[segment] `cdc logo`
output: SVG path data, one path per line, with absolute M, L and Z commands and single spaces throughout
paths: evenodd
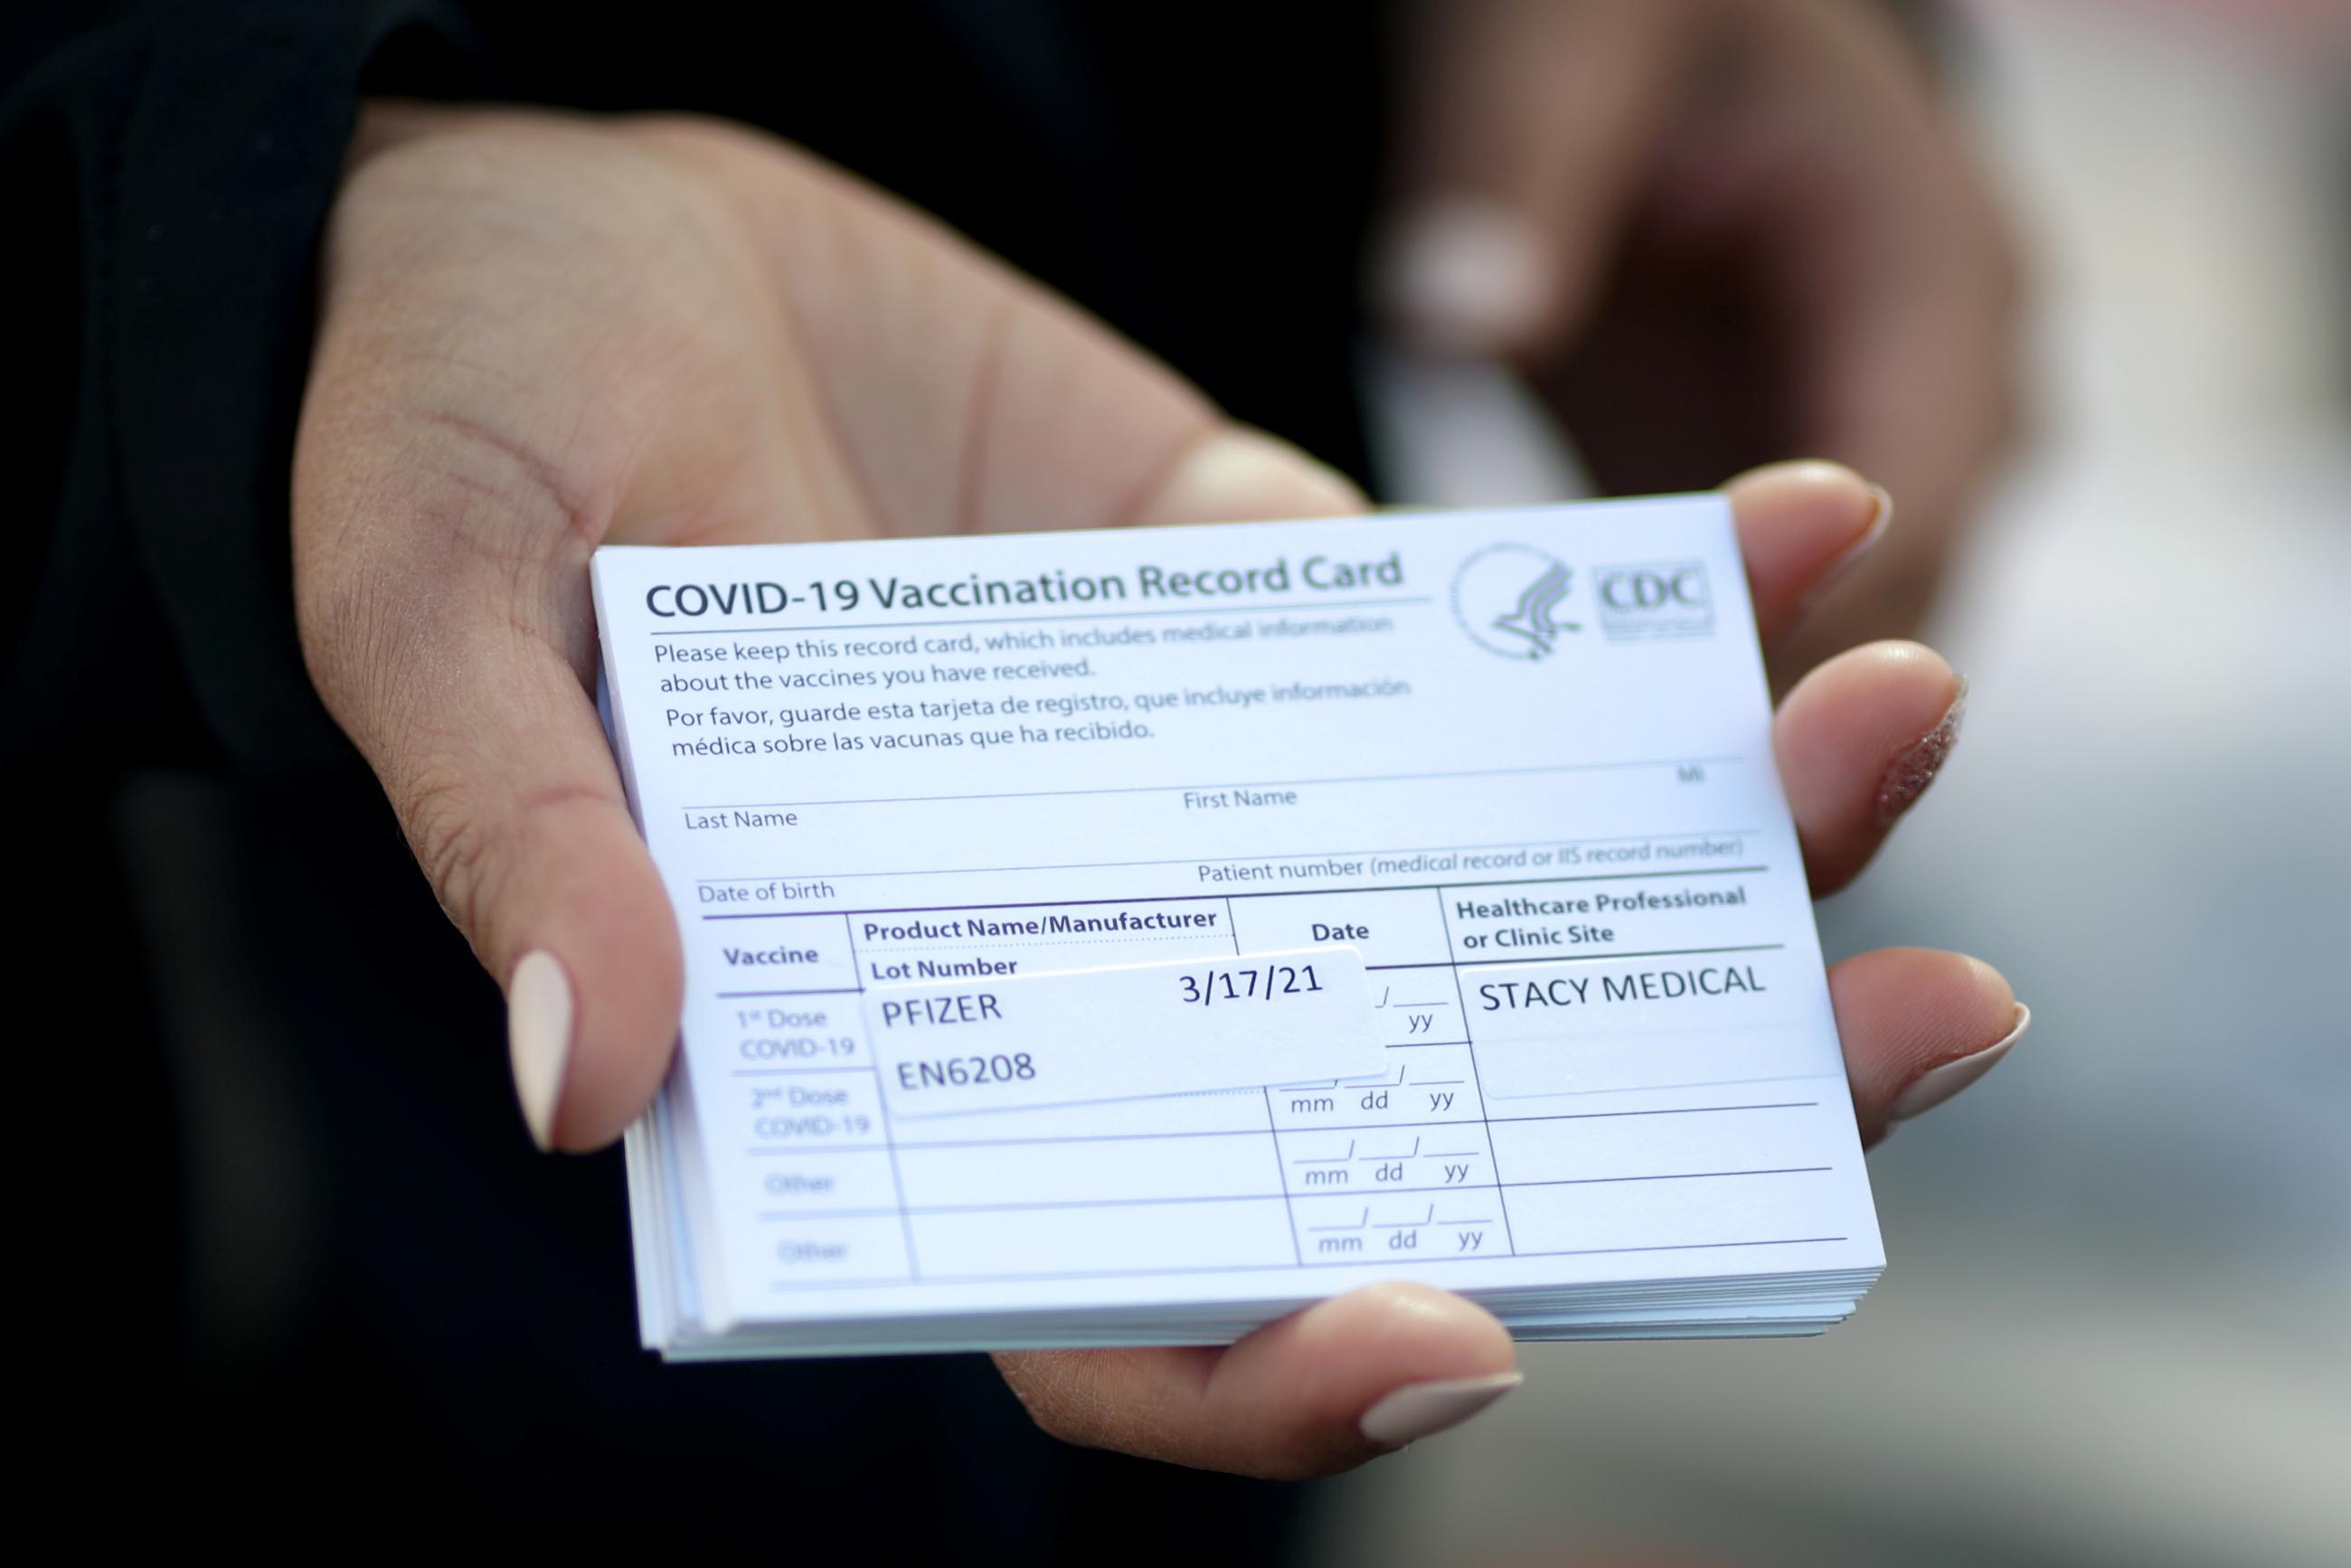
M 1536 662 L 1551 656 L 1562 634 L 1579 630 L 1579 622 L 1561 620 L 1556 613 L 1569 595 L 1573 577 L 1571 569 L 1546 552 L 1520 543 L 1502 542 L 1486 546 L 1467 558 L 1457 570 L 1451 585 L 1450 601 L 1455 619 L 1472 642 L 1492 653 L 1512 660 Z
M 1594 584 L 1603 632 L 1612 641 L 1707 636 L 1712 632 L 1714 622 L 1710 588 L 1703 561 L 1693 559 L 1606 567 L 1596 570 Z

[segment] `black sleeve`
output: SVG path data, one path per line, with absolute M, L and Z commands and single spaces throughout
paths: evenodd
M 471 90 L 480 66 L 464 19 L 438 0 L 172 0 L 99 5 L 30 5 L 0 26 L 0 183 L 15 219 L 0 264 L 14 275 L 7 377 L 17 395 L 10 474 L 17 485 L 12 558 L 0 576 L 8 762 L 65 748 L 84 765 L 205 760 L 272 772 L 343 754 L 343 745 L 309 689 L 296 644 L 289 581 L 288 471 L 312 329 L 317 244 L 363 90 L 444 97 Z

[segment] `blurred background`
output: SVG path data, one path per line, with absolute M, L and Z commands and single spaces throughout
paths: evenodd
M 2351 66 L 2341 7 L 2230 0 L 1970 0 L 1954 83 L 2026 237 L 2035 310 L 2029 444 L 1968 541 L 1927 637 L 1974 682 L 1967 731 L 1943 779 L 1862 884 L 1821 906 L 1831 958 L 1889 942 L 1960 948 L 2000 965 L 2034 1011 L 2033 1030 L 2001 1069 L 1954 1106 L 1900 1131 L 1872 1156 L 1890 1270 L 1853 1322 L 1808 1343 L 1528 1347 L 1528 1387 L 1467 1427 L 1327 1487 L 1313 1560 L 1335 1565 L 1567 1561 L 1841 1564 L 2340 1564 L 2351 1559 L 2351 831 L 2343 809 L 2351 767 Z M 1408 499 L 1438 500 L 1478 475 L 1540 487 L 1560 468 L 1499 389 L 1405 378 L 1382 427 Z
M 2351 1559 L 2351 0 L 1952 0 L 1946 81 L 2023 235 L 2032 285 L 2026 440 L 1967 535 L 1926 635 L 1974 681 L 1969 726 L 1942 779 L 1864 883 L 1822 906 L 1831 956 L 1896 942 L 1977 952 L 2010 976 L 2035 1024 L 1998 1072 L 1873 1156 L 1891 1269 L 1852 1323 L 1808 1343 L 1528 1347 L 1528 1386 L 1463 1428 L 1339 1480 L 1287 1490 L 1062 1450 L 1039 1436 L 978 1357 L 669 1370 L 636 1350 L 617 1157 L 550 1162 L 528 1149 L 505 1070 L 498 994 L 434 905 L 371 779 L 356 768 L 250 782 L 168 731 L 170 670 L 126 636 L 114 697 L 152 717 L 152 758 L 57 747 L 7 779 L 18 885 L 39 901 L 18 1040 L 43 1154 L 20 1154 L 49 1335 L 88 1346 L 43 1437 L 97 1502 L 77 1515 L 266 1539 L 326 1509 L 373 1533 L 671 1549 L 697 1529 L 856 1560 L 907 1558 L 952 1535 L 970 1560 L 1069 1561 L 1305 1562 L 1334 1568 L 1510 1563 L 2300 1567 Z M 1382 68 L 1365 12 L 1196 1 L 1183 13 L 1054 0 L 788 7 L 797 54 L 727 48 L 732 6 L 605 24 L 584 8 L 466 0 L 486 37 L 500 75 L 446 82 L 390 48 L 359 84 L 601 108 L 691 107 L 767 122 L 931 209 L 1134 333 L 1239 412 L 1422 504 L 1556 499 L 1579 469 L 1501 371 L 1365 351 L 1356 421 L 1345 351 Z M 126 17 L 130 47 L 202 45 L 152 122 L 173 152 L 214 145 L 258 188 L 244 99 L 210 90 L 275 47 L 254 20 L 373 15 L 377 5 L 145 5 L 37 6 L 0 67 L 45 54 L 91 16 Z M 282 526 L 284 457 L 266 419 L 236 433 L 261 500 L 243 509 L 192 457 L 157 481 L 204 528 Z M 237 294 L 214 189 L 167 165 L 204 221 L 144 234 L 215 268 L 192 292 L 199 315 Z M 26 311 L 49 348 L 21 379 L 68 387 L 86 371 L 81 314 Z M 184 434 L 229 372 L 167 375 L 143 361 L 159 427 Z M 58 243 L 22 296 L 68 300 L 85 258 Z M 39 206 L 26 234 L 70 238 L 95 199 Z M 156 82 L 83 54 L 94 102 Z M 1099 43 L 1113 94 L 1040 42 Z M 28 470 L 71 434 L 25 425 Z M 301 370 L 298 324 L 280 368 L 289 421 Z M 264 114 L 319 72 L 262 80 Z

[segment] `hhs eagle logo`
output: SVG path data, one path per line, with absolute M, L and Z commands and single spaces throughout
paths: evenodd
M 1456 621 L 1476 644 L 1501 657 L 1535 663 L 1552 654 L 1561 634 L 1580 630 L 1579 622 L 1559 621 L 1555 612 L 1570 592 L 1572 570 L 1545 552 L 1520 543 L 1497 543 L 1478 550 L 1463 561 L 1451 584 L 1451 603 Z

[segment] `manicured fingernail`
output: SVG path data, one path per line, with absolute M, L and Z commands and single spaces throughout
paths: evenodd
M 1884 487 L 1874 485 L 1867 487 L 1875 501 L 1875 512 L 1864 533 L 1828 563 L 1803 598 L 1799 610 L 1800 615 L 1812 608 L 1846 578 L 1874 549 L 1889 528 L 1895 510 L 1892 496 Z
M 1551 304 L 1553 268 L 1540 235 L 1514 212 L 1490 202 L 1459 198 L 1422 208 L 1391 231 L 1373 280 L 1378 307 L 1427 347 L 1456 352 L 1494 351 L 1520 346 L 1540 329 Z
M 2000 1062 L 2028 1030 L 2032 1016 L 2029 1008 L 2019 1002 L 2013 1025 L 2006 1035 L 1984 1049 L 1929 1069 L 1901 1092 L 1889 1106 L 1888 1120 L 1897 1122 L 1912 1118 L 1944 1103 L 1978 1081 Z
M 1219 522 L 1344 514 L 1364 509 L 1364 497 L 1345 476 L 1296 447 L 1253 429 L 1237 426 L 1201 440 L 1168 474 L 1144 510 L 1143 520 L 1156 523 Z
M 1398 1448 L 1463 1423 L 1522 1384 L 1523 1373 L 1515 1370 L 1480 1376 L 1407 1385 L 1390 1393 L 1370 1407 L 1358 1425 L 1365 1439 L 1382 1448 Z
M 1955 697 L 1935 727 L 1895 759 L 1882 778 L 1876 808 L 1876 820 L 1880 826 L 1889 826 L 1911 807 L 1935 779 L 1955 745 L 1965 715 L 1970 687 L 1965 676 L 1958 676 Z
M 534 1143 L 543 1151 L 551 1149 L 553 1129 L 571 1045 L 575 1009 L 573 989 L 559 959 L 547 950 L 533 950 L 517 962 L 507 987 L 510 1064 L 523 1115 Z

